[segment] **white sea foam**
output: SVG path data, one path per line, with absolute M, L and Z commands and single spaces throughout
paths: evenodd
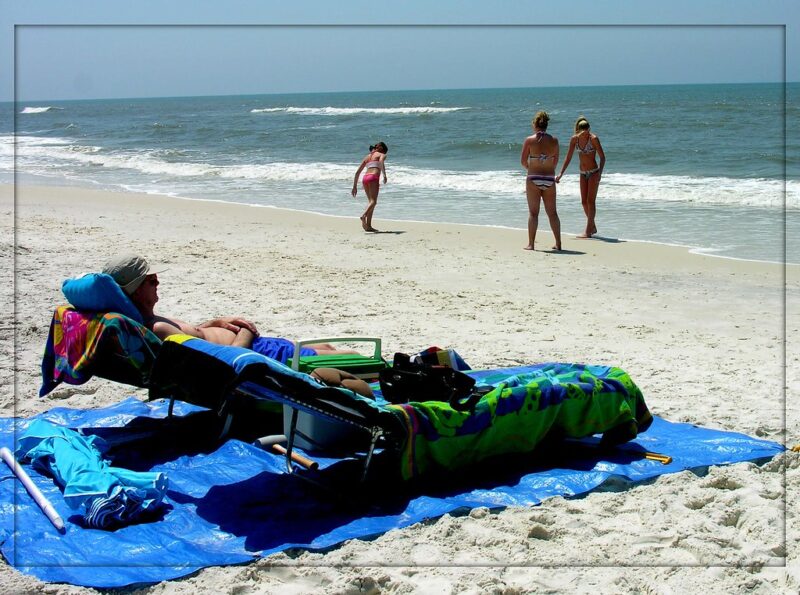
M 166 183 L 169 177 L 229 180 L 239 179 L 265 183 L 317 184 L 329 182 L 349 184 L 358 164 L 280 162 L 226 165 L 173 159 L 178 154 L 170 153 L 172 160 L 165 160 L 163 151 L 146 150 L 125 152 L 109 152 L 95 146 L 77 144 L 67 139 L 19 136 L 17 140 L 17 168 L 28 173 L 56 172 L 62 167 L 64 175 L 74 174 L 71 168 L 90 165 L 107 170 L 117 169 L 159 177 Z M 646 174 L 608 173 L 603 176 L 601 199 L 623 202 L 652 203 L 676 202 L 706 206 L 722 205 L 800 210 L 800 181 L 792 180 L 756 179 L 744 178 L 672 176 Z M 387 168 L 391 187 L 404 188 L 425 194 L 445 192 L 485 196 L 521 195 L 524 191 L 524 172 L 511 170 L 465 171 L 420 168 L 390 163 Z M 10 170 L 12 166 L 13 136 L 1 136 L 0 144 L 1 169 Z M 577 194 L 577 173 L 568 173 L 558 187 L 561 195 Z M 81 171 L 82 177 L 90 174 L 86 171 Z
M 700 205 L 735 205 L 795 209 L 800 209 L 800 180 L 786 180 L 784 197 L 784 180 L 753 178 L 738 179 L 721 177 L 659 176 L 661 175 L 609 173 L 603 176 L 602 192 L 606 196 L 621 200 L 654 202 L 669 201 L 689 203 Z
M 327 106 L 329 107 L 290 107 L 256 108 L 252 109 L 250 113 L 283 113 L 318 116 L 336 116 L 360 114 L 394 115 L 425 114 L 446 113 L 470 109 L 466 107 L 424 107 L 426 106 L 412 107 L 382 108 L 366 108 L 362 107 L 340 108 Z
M 49 112 L 50 111 L 63 110 L 63 108 L 51 106 L 37 107 L 32 107 L 28 106 L 23 108 L 19 113 L 24 114 L 33 114 Z

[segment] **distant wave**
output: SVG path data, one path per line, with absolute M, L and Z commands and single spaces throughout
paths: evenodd
M 43 107 L 27 107 L 23 108 L 20 112 L 22 114 L 32 114 L 41 113 L 58 110 L 59 111 L 63 110 L 63 108 L 51 106 L 47 106 Z
M 252 109 L 250 113 L 277 113 L 281 112 L 285 113 L 305 115 L 339 116 L 343 115 L 366 114 L 377 114 L 382 115 L 387 114 L 394 115 L 423 114 L 446 113 L 470 109 L 466 107 L 423 107 L 374 108 L 367 108 L 357 107 L 347 108 L 325 107 L 314 108 L 304 107 L 291 107 L 257 108 Z

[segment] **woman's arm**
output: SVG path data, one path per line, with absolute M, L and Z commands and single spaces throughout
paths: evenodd
M 599 174 L 602 175 L 604 168 L 606 160 L 603 148 L 598 137 L 595 134 L 594 140 L 597 153 L 600 157 L 599 168 Z
M 523 144 L 521 153 L 520 157 L 520 161 L 523 168 L 527 170 L 528 168 L 528 160 L 529 152 L 530 138 L 526 138 Z
M 577 138 L 576 136 L 572 136 L 570 142 L 570 143 L 566 157 L 560 173 L 556 178 L 556 182 L 558 183 L 566 170 L 572 158 Z
M 557 164 L 559 160 L 560 154 L 560 145 L 558 139 L 554 138 L 553 138 L 555 145 L 554 164 L 553 162 L 554 171 Z
M 351 193 L 354 198 L 357 193 L 357 186 L 359 177 L 367 162 L 367 158 L 364 158 L 362 161 L 355 174 L 354 179 L 353 185 Z
M 381 154 L 379 158 L 380 163 L 380 167 L 383 174 L 383 183 L 386 184 L 387 182 L 386 172 L 385 168 L 385 164 L 386 154 Z

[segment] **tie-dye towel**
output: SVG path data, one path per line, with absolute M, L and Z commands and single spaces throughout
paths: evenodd
M 439 469 L 451 470 L 467 466 L 496 455 L 531 452 L 547 435 L 565 438 L 581 438 L 596 434 L 603 434 L 604 443 L 611 445 L 631 440 L 650 426 L 652 418 L 640 390 L 623 370 L 613 367 L 557 363 L 547 363 L 516 374 L 513 369 L 477 374 L 479 383 L 494 385 L 495 389 L 481 398 L 473 412 L 458 412 L 443 402 L 414 402 L 402 405 L 390 405 L 405 416 L 408 436 L 402 455 L 401 470 L 403 477 L 407 479 Z
M 146 327 L 121 314 L 78 311 L 68 306 L 59 306 L 54 313 L 42 363 L 43 381 L 39 396 L 46 395 L 62 382 L 75 385 L 84 383 L 95 374 L 120 382 L 137 386 L 146 385 L 157 352 L 161 344 L 160 339 Z

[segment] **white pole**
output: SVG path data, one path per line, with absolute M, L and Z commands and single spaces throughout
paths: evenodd
M 39 490 L 24 470 L 18 463 L 8 448 L 2 447 L 0 450 L 0 456 L 19 479 L 34 500 L 58 531 L 64 531 L 64 522 L 46 497 Z

